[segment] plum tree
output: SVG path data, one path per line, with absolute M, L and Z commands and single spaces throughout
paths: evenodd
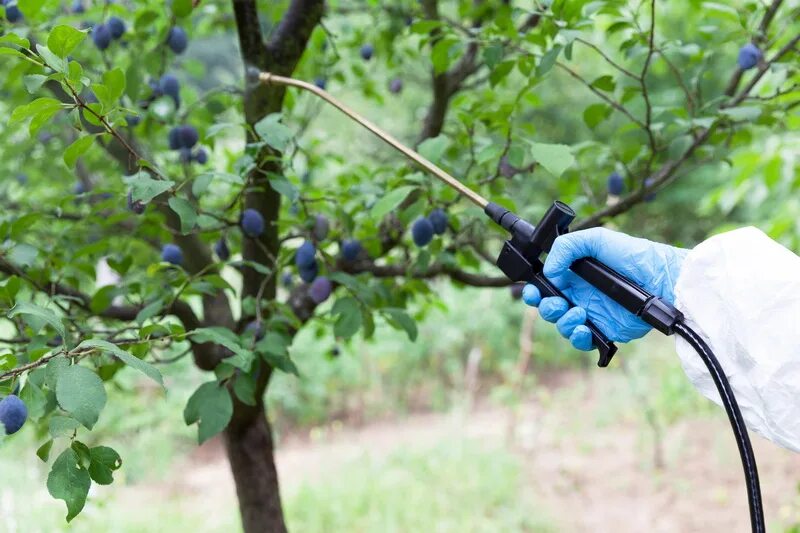
M 417 338 L 415 320 L 436 306 L 434 284 L 453 279 L 461 286 L 506 288 L 510 283 L 492 265 L 503 236 L 476 219 L 482 214 L 339 114 L 334 122 L 317 96 L 260 80 L 261 71 L 326 83 L 333 93 L 486 197 L 533 219 L 556 197 L 577 209 L 576 230 L 612 222 L 622 229 L 689 244 L 726 222 L 747 222 L 745 213 L 757 213 L 774 236 L 797 249 L 800 239 L 783 221 L 797 218 L 781 199 L 797 193 L 800 184 L 785 178 L 796 142 L 799 20 L 787 2 L 740 0 L 696 14 L 696 3 L 565 2 L 445 1 L 361 2 L 358 9 L 324 0 L 86 3 L 86 17 L 106 24 L 99 54 L 94 27 L 80 22 L 83 3 L 51 1 L 3 1 L 7 18 L 23 17 L 0 34 L 0 107 L 0 176 L 29 175 L 27 185 L 0 178 L 0 395 L 21 381 L 34 437 L 55 450 L 48 462 L 53 496 L 67 502 L 70 521 L 81 511 L 98 466 L 71 454 L 108 437 L 92 428 L 104 412 L 106 388 L 125 394 L 129 387 L 116 387 L 118 373 L 140 371 L 161 384 L 157 365 L 186 352 L 207 380 L 187 401 L 185 423 L 197 426 L 198 442 L 220 435 L 233 474 L 244 532 L 285 531 L 270 423 L 264 399 L 277 374 L 293 372 L 296 336 L 310 330 L 343 346 L 355 337 L 371 340 L 390 327 Z M 264 228 L 254 237 L 234 229 L 249 208 L 259 213 Z M 737 45 L 750 41 L 761 51 L 754 67 L 737 66 Z M 607 201 L 609 167 L 619 168 L 627 185 L 612 202 Z M 309 291 L 321 276 L 335 286 L 322 310 Z M 75 383 L 85 383 L 71 399 L 58 398 L 58 382 Z M 102 259 L 119 279 L 111 286 L 97 284 Z M 79 428 L 66 439 L 51 422 L 63 417 Z M 73 197 L 72 186 L 93 183 L 96 192 Z M 116 16 L 130 26 L 114 47 Z M 236 262 L 224 261 L 218 242 L 235 249 Z M 259 322 L 264 338 L 256 342 L 246 325 Z M 324 238 L 316 227 L 318 214 L 330 223 Z M 188 50 L 187 28 L 192 31 L 193 57 L 175 56 Z M 212 428 L 204 418 L 209 412 L 220 416 Z M 764 201 L 746 203 L 754 189 Z M 181 162 L 208 160 L 202 169 Z M 305 282 L 286 285 L 294 273 Z M 253 386 L 243 395 L 240 378 Z
M 26 421 L 28 416 L 28 411 L 26 405 L 18 396 L 11 394 L 0 400 L 0 423 L 4 426 L 6 435 L 11 435 L 17 432 L 22 428 Z
M 178 26 L 172 26 L 168 32 L 167 43 L 171 50 L 176 54 L 182 54 L 186 49 L 188 45 L 188 37 L 184 29 Z
M 161 257 L 162 261 L 175 265 L 182 265 L 183 261 L 183 253 L 180 247 L 175 244 L 169 243 L 162 246 Z
M 263 234 L 265 227 L 264 219 L 260 212 L 255 209 L 249 208 L 244 210 L 241 216 L 240 225 L 245 234 L 250 237 L 257 237 Z

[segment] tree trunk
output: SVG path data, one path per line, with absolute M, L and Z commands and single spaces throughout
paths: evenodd
M 227 454 L 235 481 L 244 533 L 282 533 L 286 531 L 282 510 L 277 472 L 274 460 L 274 450 L 271 429 L 262 403 L 256 408 L 244 406 L 237 402 L 236 410 L 244 409 L 249 411 L 246 419 L 229 426 L 224 433 Z M 238 418 L 236 412 L 233 418 Z

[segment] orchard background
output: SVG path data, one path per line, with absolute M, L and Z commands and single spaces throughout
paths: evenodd
M 0 398 L 1 432 L 0 489 L 1 530 L 285 530 L 538 530 L 591 529 L 640 530 L 657 518 L 670 530 L 743 523 L 747 507 L 725 418 L 687 386 L 666 342 L 651 339 L 622 350 L 610 370 L 591 369 L 593 354 L 578 354 L 514 300 L 493 262 L 503 236 L 473 207 L 312 95 L 254 81 L 252 69 L 305 79 L 325 88 L 481 193 L 534 221 L 555 198 L 567 202 L 580 214 L 575 229 L 601 224 L 686 247 L 729 227 L 753 224 L 795 251 L 800 250 L 798 147 L 800 143 L 800 2 L 782 0 L 733 2 L 420 0 L 160 1 L 5 0 L 0 42 L 0 199 Z M 760 443 L 768 520 L 786 529 L 797 521 L 797 459 Z M 340 443 L 363 438 L 364 453 L 388 450 L 373 463 L 323 447 L 317 470 L 307 457 L 280 469 L 290 493 L 282 498 L 275 458 L 338 436 Z M 204 479 L 203 499 L 178 481 L 168 497 L 141 498 L 191 469 L 226 459 L 229 466 Z M 692 436 L 713 442 L 714 459 L 703 461 Z M 610 455 L 635 459 L 590 475 Z M 701 479 L 682 478 L 699 460 Z M 678 501 L 678 512 L 665 514 L 663 501 Z M 356 430 L 381 420 L 381 431 Z

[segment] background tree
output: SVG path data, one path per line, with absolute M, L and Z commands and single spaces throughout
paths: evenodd
M 412 126 L 396 133 L 483 194 L 534 219 L 556 197 L 568 202 L 581 213 L 580 229 L 609 221 L 678 242 L 691 242 L 752 210 L 768 213 L 766 230 L 797 247 L 797 203 L 784 200 L 796 187 L 797 159 L 788 160 L 773 132 L 798 129 L 798 3 L 738 1 L 733 7 L 694 1 L 678 5 L 614 1 L 507 2 L 473 1 L 324 2 L 320 0 L 207 2 L 174 0 L 166 11 L 162 2 L 76 2 L 66 9 L 57 0 L 4 1 L 2 107 L 8 119 L 0 128 L 3 212 L 0 216 L 0 303 L 4 312 L 0 357 L 0 394 L 20 398 L 43 443 L 37 454 L 53 466 L 46 483 L 53 497 L 66 501 L 69 521 L 82 510 L 91 483 L 109 484 L 122 461 L 117 452 L 96 442 L 91 433 L 120 370 L 127 365 L 162 383 L 157 367 L 189 354 L 209 378 L 189 399 L 183 417 L 197 426 L 200 443 L 222 432 L 235 481 L 245 531 L 284 531 L 271 432 L 263 401 L 273 372 L 295 372 L 291 339 L 304 327 L 344 339 L 372 336 L 378 320 L 417 336 L 414 318 L 437 298 L 428 283 L 437 277 L 484 288 L 508 285 L 491 265 L 501 234 L 488 228 L 481 214 L 340 117 L 317 117 L 325 108 L 312 96 L 258 83 L 244 74 L 252 68 L 316 81 L 389 128 L 400 114 Z M 240 59 L 234 62 L 232 33 L 237 36 Z

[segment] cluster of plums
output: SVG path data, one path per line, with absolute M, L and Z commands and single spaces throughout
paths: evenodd
M 256 238 L 262 235 L 265 229 L 265 222 L 261 214 L 256 209 L 248 208 L 243 211 L 239 220 L 239 225 L 245 235 L 252 238 Z M 162 246 L 161 257 L 162 261 L 179 266 L 183 264 L 183 253 L 181 249 L 177 244 L 169 243 Z M 230 258 L 230 250 L 224 235 L 214 245 L 213 249 L 219 259 L 225 261 Z M 135 212 L 140 213 L 144 211 L 144 206 L 139 202 L 133 202 L 130 192 L 128 198 L 128 202 L 129 208 Z
M 168 140 L 169 148 L 179 152 L 181 163 L 188 164 L 192 162 L 196 162 L 200 164 L 205 164 L 208 160 L 208 153 L 201 147 L 194 151 L 193 149 L 199 140 L 199 135 L 197 129 L 190 125 L 185 124 L 171 128 L 168 134 Z
M 121 39 L 125 32 L 127 27 L 124 21 L 118 17 L 112 15 L 107 22 L 98 24 L 93 27 L 91 36 L 94 43 L 97 48 L 102 51 L 107 49 L 114 40 Z
M 432 241 L 434 235 L 441 235 L 446 232 L 448 220 L 447 215 L 441 208 L 436 208 L 426 217 L 421 217 L 414 221 L 411 228 L 412 238 L 415 244 L 420 247 L 424 247 Z
M 610 196 L 615 197 L 622 195 L 625 191 L 625 179 L 616 171 L 610 174 L 607 179 L 607 191 Z M 651 192 L 644 196 L 645 202 L 650 202 L 654 200 L 656 196 L 656 192 Z M 644 183 L 645 187 L 650 187 L 653 183 L 653 178 L 647 178 Z

